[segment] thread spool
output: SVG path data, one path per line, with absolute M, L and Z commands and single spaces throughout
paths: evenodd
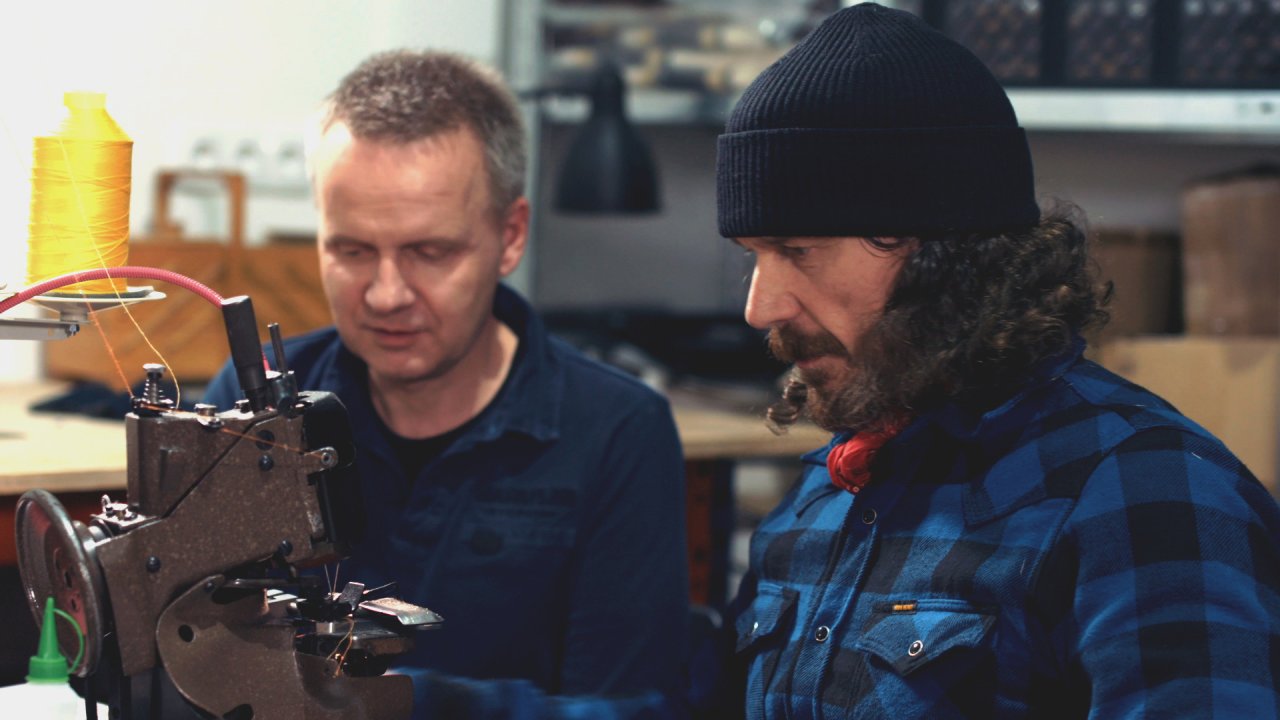
M 35 138 L 28 243 L 28 283 L 33 283 L 68 272 L 91 269 L 120 267 L 127 264 L 132 141 L 105 110 L 105 94 L 88 92 L 66 92 L 63 99 L 68 112 L 55 135 Z M 67 294 L 116 294 L 128 289 L 123 278 L 82 282 L 62 289 Z

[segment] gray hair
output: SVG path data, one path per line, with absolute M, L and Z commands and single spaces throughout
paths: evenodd
M 337 122 L 344 123 L 357 138 L 406 144 L 466 127 L 475 132 L 484 146 L 492 203 L 498 216 L 524 193 L 527 156 L 524 127 L 515 96 L 495 70 L 467 57 L 447 52 L 398 50 L 374 54 L 346 75 L 324 105 L 317 130 L 322 132 Z

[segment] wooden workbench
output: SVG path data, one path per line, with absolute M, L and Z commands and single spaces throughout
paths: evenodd
M 795 457 L 826 444 L 830 439 L 831 435 L 809 424 L 796 424 L 783 436 L 776 436 L 765 427 L 762 415 L 698 407 L 687 407 L 678 403 L 672 406 L 686 460 L 692 461 L 715 460 L 735 460 L 760 458 Z
M 126 482 L 126 462 L 125 429 L 122 421 L 98 420 L 76 415 L 33 412 L 29 409 L 32 404 L 59 394 L 67 387 L 58 383 L 0 384 L 0 566 L 16 565 L 15 528 L 15 510 L 19 495 L 31 489 L 46 489 L 58 496 L 73 518 L 83 521 L 100 509 L 100 496 L 107 491 L 122 497 Z
M 33 412 L 29 409 L 32 404 L 56 395 L 67 388 L 56 383 L 0 384 L 0 496 L 18 495 L 33 488 L 44 488 L 56 493 L 123 489 L 125 485 L 125 431 L 122 421 L 98 420 L 76 415 Z
M 125 432 L 120 421 L 90 419 L 79 415 L 30 412 L 30 405 L 65 391 L 66 387 L 56 383 L 19 384 L 0 384 L 0 482 L 0 496 L 18 495 L 30 489 L 43 488 L 55 493 L 91 491 L 119 491 L 125 487 Z M 728 411 L 708 406 L 697 406 L 677 400 L 673 409 L 686 459 L 692 462 L 797 456 L 824 444 L 830 436 L 813 426 L 798 425 L 785 435 L 774 437 L 757 414 Z
M 126 449 L 124 425 L 121 421 L 91 419 L 76 415 L 30 412 L 31 405 L 67 389 L 59 383 L 0 384 L 0 565 L 14 565 L 14 511 L 18 496 L 30 489 L 43 488 L 57 495 L 73 517 L 83 521 L 100 508 L 100 496 L 106 492 L 121 500 L 126 483 Z M 728 589 L 722 586 L 727 573 L 728 536 L 732 531 L 732 466 L 738 460 L 758 458 L 792 458 L 824 444 L 830 436 L 811 425 L 798 425 L 782 436 L 775 436 L 765 427 L 759 414 L 726 410 L 677 398 L 672 405 L 686 460 L 687 492 L 687 521 L 693 597 L 698 602 L 718 605 Z

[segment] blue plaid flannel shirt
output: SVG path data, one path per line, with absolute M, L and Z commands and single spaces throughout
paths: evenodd
M 1079 357 L 1080 344 L 1074 353 L 1045 367 L 1024 391 L 995 410 L 975 418 L 952 406 L 920 417 L 880 451 L 870 484 L 856 496 L 833 487 L 824 464 L 831 446 L 805 456 L 802 477 L 752 537 L 750 570 L 733 605 L 738 679 L 746 682 L 746 718 L 1214 717 L 1263 719 L 1280 717 L 1280 509 L 1256 479 L 1221 443 L 1156 396 Z

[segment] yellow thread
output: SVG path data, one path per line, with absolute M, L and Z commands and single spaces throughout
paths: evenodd
M 55 135 L 34 139 L 31 207 L 28 244 L 28 281 L 33 283 L 68 272 L 98 267 L 119 267 L 127 263 L 132 141 L 106 112 L 103 94 L 70 92 L 63 95 L 69 113 Z M 60 292 L 117 294 L 127 288 L 121 279 L 82 282 L 62 288 Z
M 119 360 L 101 324 L 98 320 L 96 312 L 89 311 L 88 315 L 103 344 L 120 380 L 122 385 L 132 400 L 134 396 L 127 377 Z
M 221 427 L 219 432 L 242 438 L 253 440 L 255 442 L 261 442 L 270 446 L 278 448 L 301 455 L 305 455 L 307 451 L 280 442 L 264 440 L 260 437 L 243 433 L 225 427 Z
M 345 636 L 335 645 L 334 649 L 327 658 L 327 661 L 334 662 L 336 657 L 336 665 L 333 678 L 342 675 L 342 666 L 346 659 L 347 655 L 353 647 L 354 641 L 353 637 L 354 633 L 354 628 L 356 623 L 354 618 L 348 618 L 349 627 Z M 339 650 L 345 642 L 346 648 L 342 650 L 339 658 Z
M 127 264 L 132 141 L 105 111 L 105 97 L 100 93 L 70 92 L 63 95 L 69 113 L 55 137 L 36 137 L 32 171 L 32 195 L 28 245 L 28 280 L 32 283 L 69 272 L 98 267 L 111 269 Z M 123 278 L 73 284 L 60 289 L 58 293 L 118 295 L 128 287 Z M 176 373 L 150 339 L 126 305 L 121 307 L 145 343 L 168 369 L 175 388 L 177 406 L 181 404 L 181 386 Z M 89 313 L 128 393 L 133 394 L 111 345 L 94 314 Z
M 917 608 L 917 603 L 913 601 L 914 602 L 895 603 L 892 607 L 892 612 L 914 612 Z
M 256 443 L 262 443 L 274 448 L 279 448 L 296 454 L 300 456 L 305 455 L 309 452 L 284 443 L 265 439 L 259 436 L 240 432 L 223 426 L 218 428 L 218 432 L 240 438 L 252 440 Z M 187 417 L 199 417 L 195 412 L 155 405 L 144 404 L 145 408 L 157 411 L 164 411 L 176 416 Z

